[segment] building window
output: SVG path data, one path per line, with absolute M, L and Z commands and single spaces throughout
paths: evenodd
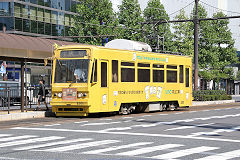
M 58 12 L 54 11 L 52 11 L 51 17 L 51 21 L 53 24 L 57 24 L 57 20 Z
M 52 25 L 52 35 L 54 36 L 58 36 L 58 32 L 57 25 L 53 24 Z
M 44 23 L 42 22 L 38 22 L 38 34 L 44 34 Z
M 62 12 L 58 12 L 58 24 L 60 25 L 64 25 L 64 13 Z
M 0 2 L 0 16 L 10 16 L 11 14 L 10 2 Z
M 37 8 L 35 7 L 30 7 L 30 19 L 33 20 L 37 20 Z
M 38 4 L 38 0 L 30 0 L 30 3 Z
M 44 15 L 45 19 L 44 17 L 44 20 L 46 23 L 51 23 L 51 11 L 49 10 L 45 10 Z
M 18 31 L 22 31 L 22 27 L 23 23 L 22 25 L 22 19 L 20 18 L 15 18 L 15 30 Z
M 47 35 L 51 35 L 52 31 L 51 33 L 51 24 L 47 23 L 45 23 L 45 34 Z
M 118 82 L 118 60 L 112 60 L 112 82 Z
M 66 14 L 65 15 L 65 24 L 66 26 L 70 26 L 70 15 Z
M 21 10 L 23 10 L 22 14 L 23 18 L 28 19 L 29 17 L 29 12 L 30 14 L 29 10 L 29 6 L 27 5 L 23 5 L 23 9 Z
M 22 17 L 22 5 L 18 3 L 14 3 L 14 16 L 17 17 Z
M 189 74 L 189 68 L 186 68 L 185 71 L 186 76 L 185 74 L 186 87 L 189 87 L 189 77 L 190 79 Z
M 183 70 L 183 65 L 180 65 L 179 68 L 179 81 L 180 83 L 184 83 Z
M 37 21 L 31 21 L 31 32 L 33 33 L 37 33 Z
M 135 82 L 135 68 L 134 63 L 130 62 L 121 62 L 121 82 Z
M 38 8 L 37 17 L 38 21 L 42 21 L 43 23 L 44 19 L 44 9 L 40 8 Z
M 70 5 L 70 0 L 65 0 L 65 11 L 70 11 L 71 3 Z
M 23 19 L 23 31 L 26 32 L 30 32 L 30 21 L 26 19 Z
M 150 64 L 138 63 L 138 82 L 150 82 Z

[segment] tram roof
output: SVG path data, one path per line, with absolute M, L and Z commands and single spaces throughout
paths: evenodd
M 67 49 L 72 48 L 72 49 L 81 47 L 82 48 L 103 49 L 115 50 L 135 52 L 139 53 L 152 54 L 161 54 L 171 56 L 179 56 L 189 58 L 191 58 L 191 56 L 178 54 L 173 53 L 169 52 L 155 52 L 143 51 L 127 50 L 123 49 L 107 48 L 103 46 L 88 45 L 86 44 L 75 44 L 71 45 L 67 45 L 59 46 L 58 50 L 59 49 Z

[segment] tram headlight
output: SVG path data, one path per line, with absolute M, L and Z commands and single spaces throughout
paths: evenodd
M 84 93 L 83 96 L 86 97 L 87 95 L 87 93 Z
M 79 98 L 83 97 L 83 93 L 79 92 L 78 94 L 78 98 Z
M 61 98 L 62 97 L 62 93 L 58 93 L 58 97 Z

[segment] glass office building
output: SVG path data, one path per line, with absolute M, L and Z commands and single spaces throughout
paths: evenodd
M 80 2 L 76 0 L 17 0 L 7 0 L 0 3 L 0 30 L 3 30 L 4 27 L 8 31 L 13 31 L 14 33 L 21 34 L 36 36 L 48 35 L 51 36 L 68 36 L 68 32 L 71 27 L 73 27 L 74 19 L 73 21 L 73 16 L 76 15 L 76 11 L 75 7 Z

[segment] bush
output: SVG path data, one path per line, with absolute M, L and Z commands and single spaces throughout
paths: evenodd
M 227 95 L 225 91 L 219 90 L 202 90 L 198 91 L 193 91 L 193 96 L 195 101 L 207 101 L 222 100 L 230 100 L 232 99 L 231 95 Z

